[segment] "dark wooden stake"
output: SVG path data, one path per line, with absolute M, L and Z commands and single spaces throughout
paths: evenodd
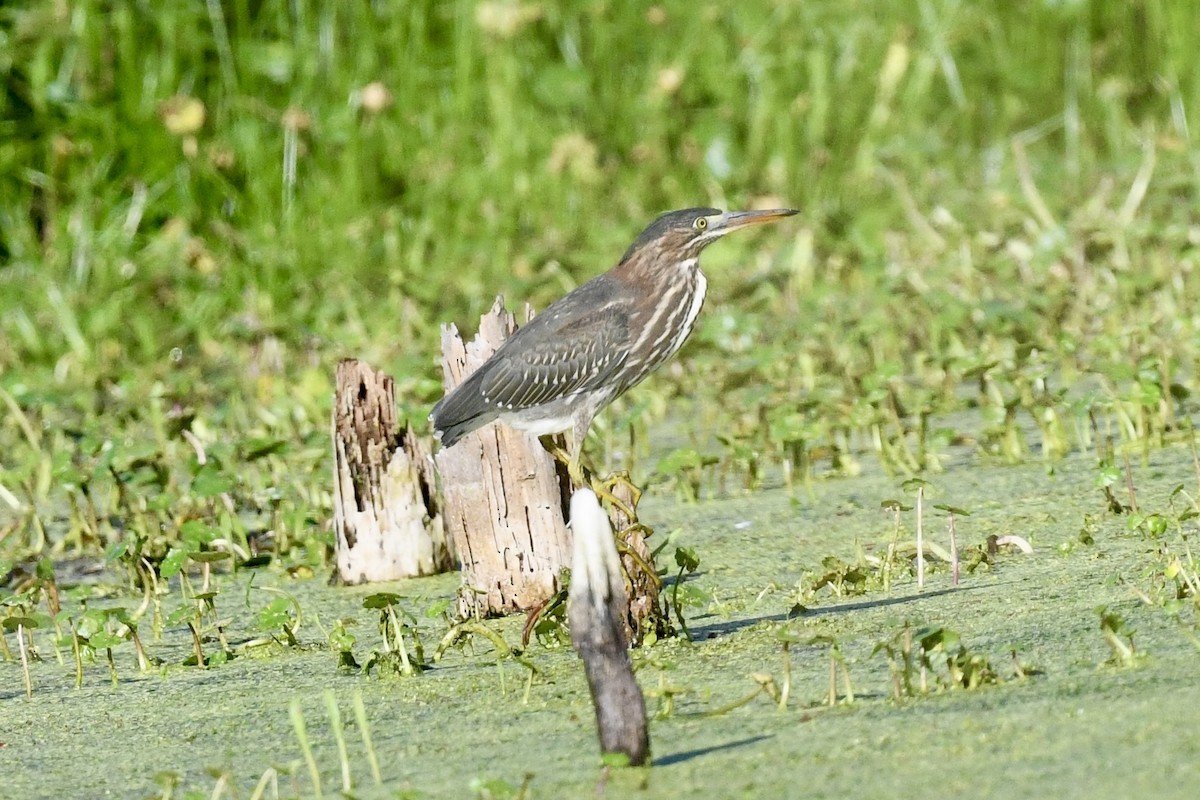
M 563 515 L 570 483 L 565 472 L 535 437 L 495 422 L 464 436 L 455 446 L 439 452 L 435 458 L 442 480 L 446 526 L 461 561 L 464 589 L 460 596 L 459 612 L 465 616 L 487 616 L 530 610 L 541 605 L 558 591 L 560 575 L 570 556 L 570 535 Z M 442 326 L 442 349 L 445 386 L 448 392 L 485 361 L 517 329 L 512 315 L 505 311 L 502 298 L 498 297 L 490 312 L 481 318 L 478 336 L 465 344 L 454 325 Z
M 581 489 L 572 496 L 570 514 L 574 540 L 571 583 L 569 588 L 568 617 L 572 641 L 583 662 L 594 706 L 602 753 L 626 755 L 631 766 L 643 765 L 649 758 L 649 742 L 644 699 L 635 679 L 626 638 L 626 617 L 629 607 L 621 565 L 608 518 L 591 490 Z
M 332 426 L 334 457 L 334 521 L 338 578 L 348 584 L 392 580 L 444 571 L 453 565 L 453 554 L 437 507 L 433 465 L 428 446 L 408 428 L 397 429 L 394 379 L 360 361 L 348 358 L 338 364 Z

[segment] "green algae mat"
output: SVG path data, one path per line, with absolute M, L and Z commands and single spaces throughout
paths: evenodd
M 82 688 L 74 688 L 69 654 L 60 666 L 46 647 L 31 669 L 34 697 L 24 700 L 19 663 L 0 663 L 2 694 L 6 797 L 249 795 L 266 772 L 259 796 L 316 796 L 317 790 L 298 732 L 302 730 L 325 795 L 339 796 L 345 767 L 355 796 L 368 797 L 896 797 L 940 792 L 991 797 L 1192 797 L 1200 775 L 1197 612 L 1178 601 L 1197 574 L 1177 522 L 1192 513 L 1197 476 L 1189 447 L 1156 451 L 1129 467 L 1134 494 L 1114 492 L 1123 513 L 1109 509 L 1095 459 L 1069 458 L 1055 468 L 995 466 L 949 469 L 930 487 L 924 535 L 946 547 L 946 514 L 932 509 L 936 499 L 970 513 L 955 520 L 963 570 L 955 587 L 949 565 L 931 556 L 926 586 L 918 592 L 909 548 L 886 592 L 879 581 L 888 545 L 912 543 L 915 508 L 896 514 L 882 507 L 890 499 L 910 500 L 895 479 L 880 475 L 815 482 L 798 496 L 780 488 L 738 498 L 684 505 L 648 501 L 642 516 L 670 529 L 673 542 L 703 554 L 700 569 L 686 580 L 691 641 L 669 640 L 641 650 L 635 660 L 651 714 L 652 768 L 615 770 L 600 764 L 586 685 L 577 658 L 561 644 L 532 642 L 520 655 L 501 655 L 491 640 L 476 638 L 414 677 L 341 671 L 332 628 L 355 632 L 358 661 L 378 645 L 377 612 L 362 605 L 380 587 L 341 589 L 273 573 L 217 579 L 215 600 L 233 653 L 256 636 L 263 596 L 286 590 L 303 619 L 290 646 L 279 637 L 209 669 L 179 666 L 191 647 L 188 635 L 170 627 L 146 648 L 169 663 L 146 674 L 135 671 L 130 647 L 118 651 L 116 686 L 102 666 L 86 666 Z M 389 585 L 428 651 L 447 627 L 424 612 L 456 589 L 456 577 L 444 576 Z M 492 624 L 512 647 L 520 641 L 519 619 Z M 988 537 L 1020 536 L 1033 552 L 1004 544 L 988 553 Z

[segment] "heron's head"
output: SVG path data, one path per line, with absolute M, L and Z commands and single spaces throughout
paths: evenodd
M 660 216 L 643 231 L 628 249 L 622 259 L 622 263 L 634 258 L 645 258 L 655 262 L 668 261 L 684 261 L 698 257 L 700 251 L 710 243 L 736 230 L 773 221 L 796 214 L 797 210 L 781 209 L 746 211 L 726 211 L 700 207 L 669 212 Z

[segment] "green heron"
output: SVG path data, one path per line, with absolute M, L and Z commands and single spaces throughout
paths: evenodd
M 640 234 L 615 267 L 571 291 L 515 332 L 487 361 L 435 405 L 429 418 L 444 448 L 452 446 L 465 435 L 495 420 L 539 436 L 567 431 L 570 435 L 568 467 L 577 475 L 582 444 L 595 414 L 640 381 L 678 351 L 693 329 L 706 293 L 707 280 L 699 266 L 699 255 L 707 245 L 733 231 L 798 213 L 789 209 L 723 212 L 713 208 L 690 208 L 661 215 Z

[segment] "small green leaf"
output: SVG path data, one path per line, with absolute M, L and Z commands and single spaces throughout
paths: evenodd
M 1111 487 L 1119 482 L 1121 478 L 1120 470 L 1114 465 L 1109 464 L 1102 466 L 1096 480 L 1097 487 L 1102 488 Z
M 191 491 L 199 497 L 213 497 L 229 491 L 234 487 L 235 483 L 232 476 L 222 471 L 216 461 L 210 461 L 199 469 L 192 480 Z
M 436 618 L 442 615 L 448 611 L 452 604 L 451 598 L 440 598 L 435 600 L 425 609 L 424 614 L 425 618 Z
M 275 454 L 283 452 L 288 446 L 287 440 L 272 438 L 252 438 L 243 445 L 243 459 L 247 461 L 254 461 Z
M 827 634 L 817 634 L 805 640 L 807 644 L 815 646 L 833 646 L 839 643 L 837 638 Z M 801 641 L 798 637 L 791 641 Z
M 36 572 L 38 578 L 45 582 L 54 582 L 55 577 L 53 561 L 49 558 L 43 558 L 37 563 Z
M 189 604 L 185 604 L 168 615 L 165 621 L 168 626 L 176 626 L 196 617 L 197 612 L 195 608 Z
M 114 647 L 124 642 L 123 638 L 107 631 L 98 631 L 89 638 L 89 643 L 92 647 L 97 649 Z
M 337 625 L 331 631 L 329 635 L 329 642 L 335 648 L 341 651 L 350 651 L 357 640 L 355 636 L 347 631 L 343 626 Z
M 133 629 L 136 629 L 136 623 L 125 608 L 117 607 L 108 610 L 109 617 Z
M 38 621 L 31 617 L 23 616 L 10 616 L 3 619 L 2 626 L 6 632 L 15 632 L 19 626 L 27 629 L 33 629 L 38 627 Z
M 122 559 L 129 551 L 130 542 L 126 539 L 122 539 L 109 546 L 105 552 L 105 561 L 108 566 Z
M 190 554 L 188 550 L 177 546 L 171 548 L 167 555 L 160 564 L 159 569 L 160 575 L 164 578 L 171 578 L 180 572 L 184 565 Z
M 288 597 L 277 597 L 260 612 L 258 621 L 261 628 L 265 630 L 276 630 L 289 625 L 293 621 L 290 612 L 292 605 Z
M 675 564 L 688 573 L 695 572 L 698 568 L 700 564 L 700 560 L 695 550 L 689 547 L 677 547 L 675 551 Z
M 232 557 L 230 553 L 225 551 L 199 551 L 191 553 L 191 559 L 197 562 L 204 563 L 213 563 L 229 559 Z
M 778 627 L 775 632 L 775 637 L 776 641 L 782 642 L 790 644 L 797 643 L 804 640 L 795 629 L 787 627 Z
M 720 459 L 710 456 L 706 456 L 693 449 L 687 448 L 680 448 L 669 453 L 658 461 L 654 471 L 662 475 L 670 475 L 686 469 L 694 469 L 718 463 Z
M 213 540 L 217 536 L 217 532 L 200 520 L 193 519 L 185 522 L 180 526 L 180 538 L 187 543 L 195 545 L 205 544 Z
M 367 609 L 382 609 L 390 606 L 394 606 L 398 605 L 401 599 L 400 595 L 393 593 L 377 593 L 369 595 L 363 599 L 363 607 Z

